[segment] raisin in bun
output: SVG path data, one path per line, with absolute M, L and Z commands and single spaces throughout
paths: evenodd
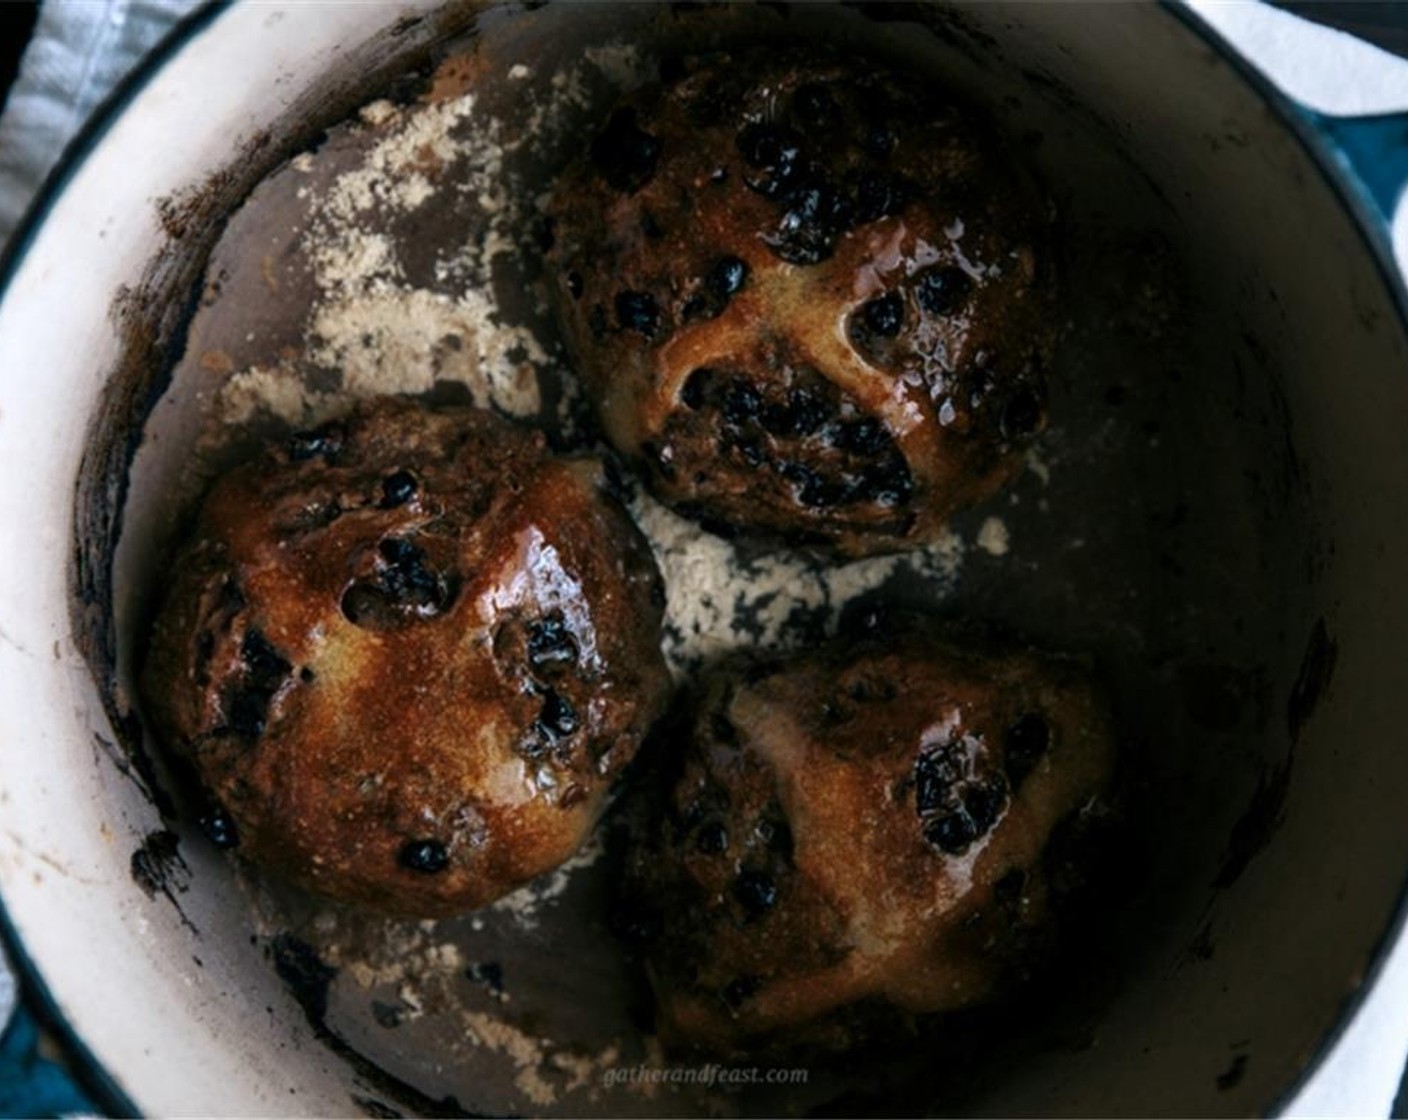
M 693 712 L 688 747 L 669 778 L 664 809 L 642 832 L 647 838 L 626 856 L 622 912 L 635 917 L 626 930 L 639 940 L 657 996 L 661 1036 L 673 1044 L 732 1054 L 782 1041 L 853 1045 L 884 1017 L 956 1010 L 997 994 L 1031 967 L 1055 898 L 1070 886 L 1067 837 L 1108 786 L 1115 744 L 1106 710 L 1077 662 L 1017 648 L 987 647 L 913 630 L 857 643 L 838 642 L 806 656 L 727 669 L 709 679 Z
M 168 745 L 189 759 L 218 810 L 218 831 L 250 860 L 315 892 L 392 914 L 433 917 L 481 906 L 561 863 L 578 848 L 599 815 L 608 789 L 667 699 L 668 677 L 657 642 L 663 596 L 648 545 L 600 483 L 597 463 L 549 456 L 539 435 L 475 409 L 433 411 L 394 398 L 292 440 L 221 478 L 205 498 L 193 535 L 176 557 L 169 594 L 155 624 L 143 678 L 147 710 Z
M 1044 244 L 1046 207 L 1027 177 L 976 119 L 933 85 L 875 67 L 721 56 L 672 85 L 637 94 L 616 108 L 584 157 L 567 171 L 554 194 L 553 283 L 568 346 L 610 441 L 640 465 L 658 496 L 707 524 L 822 544 L 848 556 L 897 550 L 931 537 L 951 513 L 991 494 L 1016 471 L 1026 444 L 1045 424 L 1044 364 L 1053 341 L 1053 290 Z

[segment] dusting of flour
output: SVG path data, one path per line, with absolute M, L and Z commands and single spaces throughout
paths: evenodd
M 650 541 L 663 576 L 667 595 L 664 650 L 673 670 L 679 677 L 722 655 L 745 646 L 781 650 L 796 648 L 813 632 L 807 623 L 821 614 L 828 630 L 834 628 L 846 604 L 906 570 L 933 583 L 937 592 L 948 591 L 957 579 L 963 558 L 964 542 L 951 530 L 923 549 L 900 555 L 872 557 L 834 566 L 822 565 L 803 552 L 779 551 L 757 556 L 744 555 L 733 543 L 710 533 L 640 491 L 631 498 L 631 513 Z
M 306 321 L 303 352 L 234 373 L 221 387 L 217 408 L 226 423 L 243 423 L 261 410 L 293 425 L 316 423 L 345 407 L 348 400 L 393 393 L 424 394 L 441 381 L 461 384 L 475 404 L 526 420 L 542 407 L 541 381 L 551 361 L 534 332 L 502 319 L 489 283 L 495 257 L 517 248 L 509 231 L 524 224 L 526 205 L 504 175 L 500 122 L 477 112 L 474 94 L 401 108 L 381 100 L 363 108 L 357 125 L 377 136 L 355 167 L 338 175 L 329 187 L 301 186 L 299 193 L 309 210 L 299 249 L 311 266 L 318 295 Z M 414 215 L 443 189 L 469 194 L 487 220 L 487 235 L 439 246 L 435 289 L 408 284 L 398 242 L 385 232 L 389 224 Z M 314 389 L 309 368 L 333 373 L 333 385 Z M 307 175 L 311 156 L 294 159 L 293 169 Z

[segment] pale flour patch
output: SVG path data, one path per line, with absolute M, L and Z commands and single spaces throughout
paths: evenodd
M 978 547 L 991 556 L 998 557 L 1006 555 L 1010 546 L 1010 537 L 1005 523 L 999 517 L 991 516 L 984 520 L 977 535 L 976 542 Z
M 641 492 L 631 500 L 631 513 L 651 543 L 667 592 L 664 648 L 673 672 L 682 677 L 708 662 L 747 646 L 780 651 L 798 647 L 809 633 L 801 623 L 805 615 L 824 612 L 827 628 L 834 628 L 845 605 L 863 594 L 877 588 L 903 570 L 933 581 L 941 592 L 952 588 L 964 558 L 961 538 L 948 531 L 927 547 L 906 554 L 873 557 L 833 566 L 822 565 L 805 553 L 783 550 L 757 557 L 745 557 L 734 544 L 707 531 Z

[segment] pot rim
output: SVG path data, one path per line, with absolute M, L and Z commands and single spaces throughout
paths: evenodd
M 1399 330 L 1408 334 L 1408 287 L 1394 255 L 1391 238 L 1392 214 L 1381 216 L 1350 169 L 1340 163 L 1329 136 L 1316 123 L 1314 117 L 1237 50 L 1233 44 L 1192 8 L 1175 0 L 1160 0 L 1160 6 L 1214 51 L 1289 130 L 1343 208 L 1349 213 L 1397 313 Z M 1331 1056 L 1377 986 L 1392 950 L 1408 929 L 1408 877 L 1404 877 L 1387 928 L 1369 949 L 1366 965 L 1353 987 L 1345 994 L 1333 1023 L 1301 1066 L 1300 1072 L 1267 1106 L 1267 1114 L 1281 1116 Z M 1406 1071 L 1400 1071 L 1398 1092 L 1402 1087 Z
M 1348 169 L 1338 164 L 1333 146 L 1305 110 L 1243 56 L 1227 38 L 1190 7 L 1178 0 L 1160 0 L 1158 8 L 1216 53 L 1292 135 L 1340 204 L 1350 215 L 1398 314 L 1398 329 L 1408 336 L 1408 287 L 1393 254 L 1389 226 L 1371 206 Z M 39 187 L 0 254 L 0 303 L 25 264 L 37 234 L 79 170 L 123 114 L 191 40 L 211 26 L 236 0 L 205 0 L 171 28 L 158 44 L 128 72 L 90 114 Z M 59 1041 L 72 1076 L 107 1116 L 136 1117 L 142 1114 L 69 1022 L 60 1014 L 38 967 L 30 960 L 0 896 L 0 943 L 21 983 L 22 1003 Z M 1305 1059 L 1299 1073 L 1266 1106 L 1267 1115 L 1282 1115 L 1327 1060 L 1376 987 L 1392 950 L 1408 929 L 1408 876 L 1406 872 L 1389 924 L 1371 948 L 1359 982 L 1346 993 L 1333 1023 Z
M 116 84 L 87 117 L 40 185 L 0 253 L 0 304 L 4 301 L 14 280 L 24 266 L 37 234 L 81 167 L 128 108 L 190 41 L 210 26 L 235 0 L 205 0 L 181 19 Z M 38 967 L 29 957 L 0 896 L 0 945 L 19 982 L 20 1008 L 32 1013 L 59 1044 L 67 1071 L 105 1116 L 126 1118 L 143 1115 L 110 1072 L 98 1060 L 72 1023 L 62 1016 Z

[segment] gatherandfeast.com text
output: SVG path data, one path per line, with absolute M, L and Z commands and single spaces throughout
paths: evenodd
M 733 1067 L 712 1063 L 698 1066 L 661 1067 L 644 1065 L 609 1067 L 602 1072 L 604 1087 L 610 1088 L 626 1084 L 691 1085 L 710 1087 L 736 1087 L 752 1085 L 805 1085 L 809 1078 L 809 1070 L 802 1068 L 764 1067 Z

